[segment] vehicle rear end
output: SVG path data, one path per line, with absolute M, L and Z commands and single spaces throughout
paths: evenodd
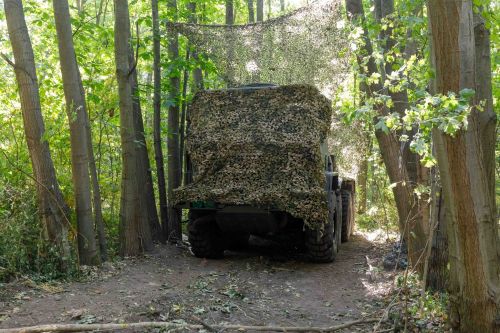
M 189 183 L 174 191 L 174 203 L 190 210 L 189 237 L 193 253 L 200 257 L 215 258 L 223 256 L 224 250 L 244 246 L 251 234 L 267 237 L 279 234 L 291 229 L 310 231 L 320 238 L 335 211 L 336 203 L 328 204 L 338 199 L 327 196 L 329 192 L 336 193 L 331 184 L 325 185 L 325 172 L 331 163 L 325 144 L 329 129 L 331 116 L 330 102 L 312 86 L 262 86 L 200 92 L 194 98 L 189 109 L 186 147 Z

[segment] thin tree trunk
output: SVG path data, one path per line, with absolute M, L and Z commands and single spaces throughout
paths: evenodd
M 125 256 L 132 256 L 137 255 L 144 251 L 141 233 L 141 224 L 144 216 L 139 197 L 141 193 L 138 189 L 138 180 L 137 182 L 139 150 L 137 149 L 134 116 L 133 98 L 131 69 L 129 60 L 130 42 L 130 26 L 128 6 L 128 0 L 114 0 L 115 22 L 115 58 L 119 97 L 120 113 L 120 131 L 122 151 L 122 170 L 119 235 L 120 239 L 120 255 Z
M 152 0 L 153 39 L 154 59 L 153 67 L 154 93 L 153 108 L 154 106 L 154 122 L 153 126 L 154 144 L 155 158 L 158 184 L 160 213 L 160 218 L 162 227 L 165 231 L 168 222 L 167 199 L 164 165 L 164 160 L 162 148 L 161 127 L 161 71 L 160 34 L 159 27 L 158 4 L 158 0 Z
M 257 12 L 257 22 L 262 22 L 263 20 L 264 15 L 263 10 L 264 4 L 264 0 L 256 0 Z
M 285 12 L 285 0 L 280 0 L 280 10 L 282 13 Z
M 143 211 L 144 217 L 141 224 L 141 231 L 143 246 L 144 250 L 148 251 L 152 249 L 153 245 L 152 240 L 164 242 L 164 239 L 159 222 L 157 213 L 149 157 L 144 132 L 144 127 L 140 101 L 140 95 L 138 87 L 138 81 L 137 68 L 134 53 L 134 48 L 130 46 L 129 53 L 129 65 L 132 71 L 130 76 L 131 80 L 134 116 L 134 128 L 136 136 L 136 148 L 138 152 L 137 166 L 138 170 L 137 177 L 140 206 Z M 139 33 L 137 28 L 137 34 Z
M 255 18 L 254 1 L 252 0 L 247 0 L 248 14 L 248 21 L 249 23 L 253 23 L 255 22 Z
M 73 178 L 78 236 L 78 249 L 80 264 L 87 265 L 96 265 L 100 263 L 94 231 L 94 221 L 92 211 L 91 188 L 89 169 L 89 153 L 93 153 L 89 139 L 87 129 L 88 117 L 84 93 L 73 44 L 71 22 L 69 7 L 67 0 L 54 0 L 53 4 L 57 35 L 60 61 L 67 112 L 70 125 L 70 134 Z
M 195 93 L 200 90 L 204 89 L 203 77 L 203 73 L 201 68 L 198 66 L 193 69 L 193 86 L 191 89 L 192 93 Z M 189 184 L 191 181 L 191 175 L 187 170 L 191 170 L 189 154 L 188 156 L 187 151 L 185 144 L 180 151 L 183 156 L 184 163 L 183 170 L 183 178 L 184 184 Z M 188 9 L 192 12 L 189 18 L 190 23 L 197 24 L 196 7 L 196 3 L 191 1 L 188 5 Z M 189 123 L 190 121 L 186 110 L 183 122 L 185 123 L 185 132 L 187 132 L 189 128 Z M 195 48 L 192 48 L 192 57 L 194 60 L 198 60 L 198 54 Z
M 227 68 L 226 72 L 227 78 L 226 80 L 228 88 L 236 86 L 235 77 L 234 52 L 234 44 L 233 35 L 230 29 L 226 30 L 226 40 L 227 48 L 226 52 L 227 56 L 226 55 L 227 61 Z M 226 0 L 225 5 L 225 25 L 234 25 L 234 15 L 233 0 Z
M 167 140 L 168 156 L 168 196 L 172 199 L 173 190 L 181 185 L 180 147 L 179 144 L 179 100 L 180 80 L 178 76 L 170 76 L 170 83 L 169 100 L 175 102 L 169 106 L 168 117 L 168 136 Z M 172 200 L 169 198 L 168 215 L 168 222 L 167 239 L 174 242 L 182 240 L 181 219 L 181 211 L 171 204 Z M 178 37 L 177 33 L 173 32 L 168 37 L 168 49 L 169 59 L 173 61 L 178 58 L 179 54 L 178 41 Z M 177 5 L 176 0 L 168 0 L 167 6 L 176 21 L 177 15 Z
M 494 178 L 489 173 L 495 163 L 492 155 L 486 152 L 495 138 L 495 115 L 488 101 L 482 115 L 475 107 L 469 116 L 467 129 L 461 130 L 453 137 L 437 132 L 439 144 L 437 155 L 447 215 L 449 213 L 448 227 L 450 259 L 450 274 L 455 275 L 450 290 L 450 316 L 455 332 L 500 332 L 500 243 L 493 194 Z M 479 25 L 474 29 L 472 1 L 455 0 L 445 3 L 435 0 L 429 0 L 428 9 L 433 50 L 432 54 L 436 75 L 436 89 L 438 93 L 458 92 L 466 88 L 476 90 L 476 95 L 472 105 L 478 105 L 481 99 L 491 101 L 491 80 L 484 71 L 491 72 L 488 42 L 489 38 L 487 29 L 476 20 Z
M 415 182 L 412 183 L 408 170 L 408 149 L 401 148 L 401 144 L 396 133 L 385 133 L 378 128 L 375 133 L 380 149 L 382 158 L 386 167 L 390 182 L 394 185 L 392 189 L 394 194 L 398 215 L 400 233 L 408 245 L 410 262 L 414 265 L 419 264 L 417 267 L 419 272 L 422 272 L 420 263 L 424 261 L 420 259 L 423 252 L 422 240 L 426 239 L 421 223 L 418 223 L 419 219 L 419 215 L 418 204 L 415 200 L 414 190 Z M 356 22 L 359 21 L 363 26 L 365 20 L 363 6 L 361 0 L 346 0 L 346 6 L 349 20 Z M 382 5 L 381 0 L 375 1 L 375 11 L 377 18 L 384 17 L 393 11 L 393 6 L 392 1 L 387 1 Z M 383 92 L 384 88 L 380 81 L 370 85 L 362 83 L 359 88 L 366 93 L 368 97 L 374 97 L 376 92 Z M 363 27 L 364 31 L 363 35 L 365 52 L 371 56 L 373 50 L 366 28 Z M 372 56 L 370 57 L 367 64 L 367 73 L 361 73 L 368 76 L 379 71 Z M 387 109 L 384 105 L 376 105 L 379 115 L 387 115 L 391 110 Z M 390 48 L 393 42 L 385 34 L 381 37 L 387 40 L 385 48 Z M 364 67 L 362 55 L 357 54 L 357 59 L 362 72 Z M 382 74 L 384 75 L 387 70 L 392 71 L 391 64 L 386 64 Z M 392 96 L 397 100 L 403 98 L 404 102 L 404 96 Z M 410 239 L 409 234 L 415 234 L 416 238 Z
M 50 152 L 49 145 L 44 137 L 45 129 L 41 111 L 38 83 L 33 51 L 26 24 L 21 0 L 4 0 L 4 6 L 9 36 L 12 46 L 15 62 L 14 68 L 19 91 L 24 128 L 29 153 L 36 183 L 36 191 L 38 206 L 38 212 L 44 236 L 56 249 L 60 256 L 60 267 L 63 271 L 68 269 L 71 254 L 68 239 L 68 234 L 70 210 L 65 202 L 56 178 L 56 174 Z
M 234 11 L 233 0 L 225 0 L 225 23 L 226 25 L 230 25 L 234 24 Z
M 180 161 L 179 163 L 181 167 L 181 181 L 184 177 L 184 159 L 185 153 L 184 155 L 185 143 L 185 129 L 187 106 L 187 93 L 189 77 L 189 70 L 184 68 L 183 75 L 182 98 L 182 104 L 180 120 L 180 130 L 179 128 L 180 136 Z M 189 42 L 186 48 L 186 53 L 185 60 L 187 64 L 189 62 L 190 54 L 190 47 Z
M 357 181 L 356 183 L 358 188 L 357 195 L 359 199 L 358 204 L 358 208 L 357 212 L 360 214 L 364 214 L 366 212 L 367 202 L 367 187 L 368 165 L 368 158 L 363 158 L 360 164 L 360 170 L 358 174 Z
M 424 252 L 426 246 L 428 226 L 429 220 L 428 199 L 427 195 L 421 194 L 421 201 L 414 191 L 418 184 L 428 185 L 429 169 L 420 166 L 418 155 L 410 151 L 409 143 L 414 135 L 415 131 L 411 130 L 408 134 L 410 139 L 406 142 L 399 142 L 399 147 L 398 157 L 400 165 L 399 168 L 404 170 L 400 173 L 403 178 L 397 179 L 393 179 L 399 182 L 404 186 L 408 187 L 408 196 L 400 199 L 395 198 L 396 202 L 402 199 L 410 203 L 410 205 L 405 207 L 402 216 L 406 218 L 406 237 L 410 262 L 421 276 L 423 272 Z M 403 89 L 400 91 L 394 92 L 386 88 L 383 88 L 385 94 L 390 96 L 394 104 L 389 111 L 390 113 L 397 112 L 402 118 L 405 114 L 405 110 L 409 109 L 407 90 Z M 394 4 L 393 0 L 375 0 L 375 12 L 377 21 L 381 24 L 382 19 L 389 20 L 394 11 Z M 393 31 L 389 24 L 387 28 L 380 33 L 380 39 L 386 43 L 383 46 L 383 52 L 387 53 L 394 47 L 395 42 L 392 37 Z M 393 75 L 393 62 L 389 61 L 385 61 L 385 66 L 382 67 L 382 83 L 389 77 Z M 406 34 L 409 36 L 406 50 L 405 51 L 405 57 L 409 58 L 417 51 L 411 40 L 411 30 Z M 399 136 L 404 133 L 397 133 L 398 142 Z M 403 207 L 400 202 L 399 207 Z
M 92 137 L 90 125 L 90 119 L 88 119 L 86 126 L 88 140 L 87 140 L 89 160 L 89 168 L 92 187 L 93 205 L 94 211 L 95 229 L 96 229 L 100 255 L 101 261 L 107 261 L 108 257 L 107 248 L 107 244 L 105 230 L 104 221 L 102 213 L 102 204 L 101 195 L 97 170 L 93 148 L 92 141 Z

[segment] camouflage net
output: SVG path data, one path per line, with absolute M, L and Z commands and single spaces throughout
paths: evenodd
M 257 23 L 242 25 L 210 25 L 179 23 L 172 23 L 168 25 L 170 32 L 176 32 L 185 36 L 197 51 L 213 62 L 220 78 L 220 82 L 211 82 L 211 87 L 235 87 L 240 85 L 258 82 L 274 83 L 278 85 L 297 84 L 308 84 L 316 86 L 325 96 L 331 98 L 345 81 L 349 70 L 349 56 L 348 33 L 344 27 L 343 10 L 340 0 L 319 0 L 308 6 L 295 10 L 289 14 Z
M 322 227 L 328 216 L 324 187 L 324 162 L 321 157 L 320 143 L 327 138 L 332 118 L 331 103 L 317 91 L 330 98 L 336 94 L 345 83 L 349 70 L 349 54 L 348 35 L 343 26 L 343 9 L 339 0 L 320 0 L 288 14 L 259 23 L 243 25 L 213 25 L 170 23 L 169 32 L 183 34 L 199 54 L 213 63 L 220 80 L 208 83 L 211 88 L 227 88 L 258 82 L 274 83 L 283 87 L 261 89 L 247 94 L 240 90 L 220 91 L 204 91 L 197 94 L 189 110 L 191 124 L 187 137 L 187 150 L 196 169 L 194 183 L 174 191 L 174 202 L 211 201 L 236 205 L 244 204 L 282 210 L 302 219 L 311 227 Z
M 320 150 L 320 143 L 326 140 L 329 130 L 332 113 L 329 100 L 322 96 L 313 86 L 299 85 L 264 88 L 247 91 L 238 89 L 207 91 L 199 92 L 193 100 L 190 111 L 190 126 L 188 134 L 187 148 L 194 166 L 195 176 L 191 184 L 175 190 L 174 195 L 175 203 L 194 201 L 210 201 L 234 205 L 250 205 L 258 207 L 285 211 L 298 218 L 303 219 L 306 224 L 314 228 L 321 227 L 328 216 L 328 210 L 324 188 L 325 180 L 325 165 Z

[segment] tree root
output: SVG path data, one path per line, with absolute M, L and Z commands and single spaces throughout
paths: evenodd
M 162 328 L 167 330 L 174 329 L 187 329 L 192 330 L 207 329 L 206 324 L 187 324 L 168 322 L 139 322 L 135 323 L 109 324 L 57 324 L 41 325 L 26 327 L 0 329 L 0 333 L 32 333 L 55 332 L 73 332 L 96 331 L 103 331 L 129 329 Z M 332 332 L 360 324 L 377 322 L 380 318 L 365 318 L 330 327 L 303 327 L 259 326 L 231 325 L 210 325 L 210 328 L 216 330 L 243 331 L 278 332 Z

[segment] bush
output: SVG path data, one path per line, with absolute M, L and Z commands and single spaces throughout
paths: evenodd
M 28 274 L 33 280 L 44 281 L 64 277 L 75 272 L 75 264 L 71 265 L 70 272 L 60 272 L 58 255 L 43 238 L 42 229 L 39 222 L 36 204 L 36 199 L 32 185 L 15 186 L 0 183 L 0 221 L 0 282 L 5 282 L 20 274 Z

